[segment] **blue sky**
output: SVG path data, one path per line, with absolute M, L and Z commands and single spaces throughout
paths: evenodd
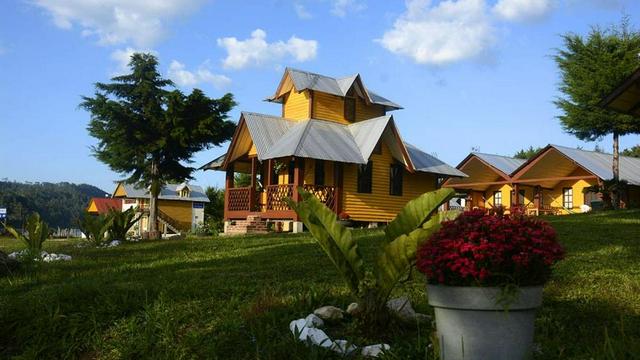
M 91 156 L 89 147 L 96 142 L 85 132 L 89 114 L 78 108 L 81 95 L 92 95 L 94 83 L 121 73 L 128 54 L 136 50 L 152 51 L 160 58 L 160 70 L 186 92 L 197 86 L 214 98 L 231 91 L 240 105 L 231 114 L 236 121 L 241 110 L 280 114 L 279 106 L 261 101 L 274 92 L 285 65 L 333 76 L 360 73 L 366 86 L 406 107 L 393 114 L 405 140 L 455 166 L 474 147 L 483 152 L 511 155 L 520 148 L 551 143 L 592 149 L 596 143 L 583 143 L 561 130 L 553 100 L 557 97 L 558 71 L 551 56 L 561 44 L 560 34 L 570 31 L 586 35 L 591 25 L 608 26 L 619 22 L 623 14 L 639 14 L 640 2 L 616 0 L 464 0 L 435 1 L 311 0 L 288 1 L 280 0 L 244 1 L 166 0 L 162 2 L 126 0 L 17 0 L 3 2 L 0 18 L 0 177 L 20 181 L 65 181 L 94 184 L 110 192 L 119 176 Z M 223 175 L 215 172 L 195 172 L 195 183 L 205 186 L 223 186 Z M 222 154 L 225 148 L 214 148 L 195 155 L 194 160 L 198 166 Z M 640 143 L 639 136 L 626 136 L 621 139 L 622 149 Z M 598 144 L 608 150 L 612 146 L 608 137 Z M 636 25 L 640 19 L 631 17 Z

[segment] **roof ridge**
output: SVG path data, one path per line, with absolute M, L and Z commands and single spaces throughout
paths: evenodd
M 592 150 L 588 150 L 576 148 L 567 147 L 567 146 L 553 144 L 549 144 L 549 146 L 554 147 L 584 152 L 598 154 L 602 155 L 613 156 L 613 154 L 605 152 L 598 151 Z M 640 158 L 639 158 L 631 156 L 622 155 L 620 152 L 619 157 L 620 158 L 625 158 L 640 161 Z
M 527 161 L 526 159 L 516 158 L 518 157 L 509 156 L 498 154 L 487 153 L 479 152 L 473 152 L 472 150 L 471 154 L 476 155 L 485 155 L 501 157 L 510 159 L 515 160 Z
M 312 121 L 310 120 L 306 120 L 305 123 L 303 131 L 298 140 L 298 142 L 296 146 L 295 152 L 293 152 L 297 154 L 301 147 L 303 141 L 306 137 L 309 131 Z

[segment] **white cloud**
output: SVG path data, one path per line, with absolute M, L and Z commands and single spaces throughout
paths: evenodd
M 219 89 L 226 87 L 231 84 L 231 79 L 226 76 L 212 73 L 207 67 L 207 63 L 202 64 L 196 71 L 190 71 L 186 70 L 185 65 L 174 59 L 169 66 L 168 77 L 178 85 L 184 87 L 193 87 L 202 83 L 208 83 Z
M 140 47 L 145 47 L 153 45 L 164 36 L 168 21 L 177 17 L 186 15 L 196 10 L 203 0 L 164 0 L 160 1 L 138 0 L 33 0 L 35 4 L 46 10 L 53 19 L 56 26 L 65 29 L 77 27 L 81 30 L 82 36 L 98 38 L 98 43 L 105 45 L 112 45 L 130 42 Z
M 293 36 L 286 42 L 280 41 L 269 43 L 266 40 L 266 32 L 261 29 L 256 29 L 251 33 L 251 37 L 245 40 L 239 40 L 234 37 L 229 37 L 217 39 L 218 46 L 224 48 L 227 52 L 227 56 L 223 61 L 223 67 L 229 69 L 241 69 L 250 66 L 258 66 L 276 62 L 286 57 L 293 57 L 294 61 L 303 62 L 316 58 L 318 45 L 316 40 L 306 40 Z
M 508 21 L 526 21 L 524 22 L 540 20 L 545 17 L 553 8 L 551 0 L 499 0 L 493 8 L 493 12 L 499 17 Z
M 363 10 L 367 7 L 362 1 L 358 0 L 333 0 L 333 5 L 331 11 L 332 14 L 339 17 L 344 17 L 350 12 L 358 12 Z
M 299 19 L 308 19 L 312 18 L 312 14 L 308 11 L 304 5 L 298 2 L 294 2 L 294 8 L 297 15 Z
M 385 32 L 382 39 L 378 40 L 382 46 L 393 53 L 409 57 L 419 64 L 444 65 L 467 59 L 479 57 L 495 44 L 495 31 L 488 15 L 485 0 L 446 0 L 432 6 L 431 0 L 411 0 L 406 3 L 407 9 L 395 22 L 393 28 Z

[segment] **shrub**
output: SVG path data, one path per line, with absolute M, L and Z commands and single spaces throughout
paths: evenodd
M 417 268 L 426 275 L 429 283 L 456 286 L 504 286 L 508 285 L 527 286 L 543 285 L 548 279 L 553 264 L 563 258 L 564 250 L 557 241 L 555 230 L 547 223 L 538 219 L 521 216 L 495 216 L 487 215 L 481 210 L 473 210 L 465 213 L 454 220 L 443 222 L 441 228 L 431 236 L 430 240 L 419 248 L 417 258 Z
M 27 257 L 32 259 L 36 257 L 39 258 L 42 250 L 42 244 L 49 238 L 50 232 L 49 226 L 43 221 L 41 219 L 39 213 L 32 213 L 27 219 L 25 226 L 26 231 L 22 233 L 9 226 L 3 225 L 10 234 L 15 238 L 23 242 L 27 247 Z
M 135 223 L 141 218 L 142 214 L 135 218 L 136 211 L 137 212 L 136 208 L 130 208 L 125 211 L 120 211 L 113 209 L 110 210 L 107 216 L 108 217 L 107 221 L 110 221 L 110 225 L 108 230 L 110 239 L 123 241 L 126 240 L 128 231 L 132 228 Z
M 108 240 L 108 232 L 112 223 L 112 219 L 108 216 L 102 215 L 92 215 L 85 212 L 82 217 L 78 222 L 78 225 L 80 229 L 91 243 L 96 246 L 101 246 Z

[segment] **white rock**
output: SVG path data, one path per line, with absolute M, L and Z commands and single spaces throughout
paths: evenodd
M 8 257 L 12 259 L 16 259 L 18 257 L 19 253 L 17 252 L 13 252 L 9 254 L 8 253 Z
M 388 351 L 391 347 L 387 344 L 374 344 L 376 345 L 371 345 L 363 347 L 361 351 L 361 355 L 365 357 L 377 357 L 383 353 L 384 351 Z
M 358 304 L 354 302 L 355 303 L 351 303 L 347 308 L 346 312 L 351 315 L 353 316 L 357 315 L 361 312 L 360 308 Z
M 339 308 L 332 306 L 324 306 L 314 310 L 314 314 L 320 318 L 325 321 L 338 321 L 344 319 L 343 311 Z
M 352 353 L 357 350 L 357 346 L 354 345 L 350 343 L 346 340 L 335 340 L 331 349 L 335 352 L 340 353 L 338 354 L 348 355 Z
M 307 328 L 307 340 L 312 344 L 326 348 L 333 348 L 333 341 L 327 336 L 325 332 L 319 329 L 313 328 Z
M 301 333 L 303 329 L 307 328 L 306 324 L 306 320 L 304 319 L 298 319 L 290 322 L 290 326 L 289 326 L 292 333 L 292 334 L 296 335 L 296 333 Z
M 387 308 L 397 315 L 399 319 L 403 321 L 409 323 L 422 322 L 426 322 L 431 320 L 430 316 L 423 314 L 416 313 L 411 304 L 410 300 L 405 296 L 390 300 L 387 303 Z
M 116 247 L 121 245 L 121 241 L 119 240 L 114 240 L 110 242 L 107 246 L 108 247 Z
M 587 213 L 591 211 L 593 209 L 588 205 L 584 204 L 580 206 L 581 212 L 583 213 Z
M 319 317 L 314 314 L 309 314 L 305 319 L 305 326 L 311 328 L 316 328 L 321 327 L 324 325 L 324 321 Z

